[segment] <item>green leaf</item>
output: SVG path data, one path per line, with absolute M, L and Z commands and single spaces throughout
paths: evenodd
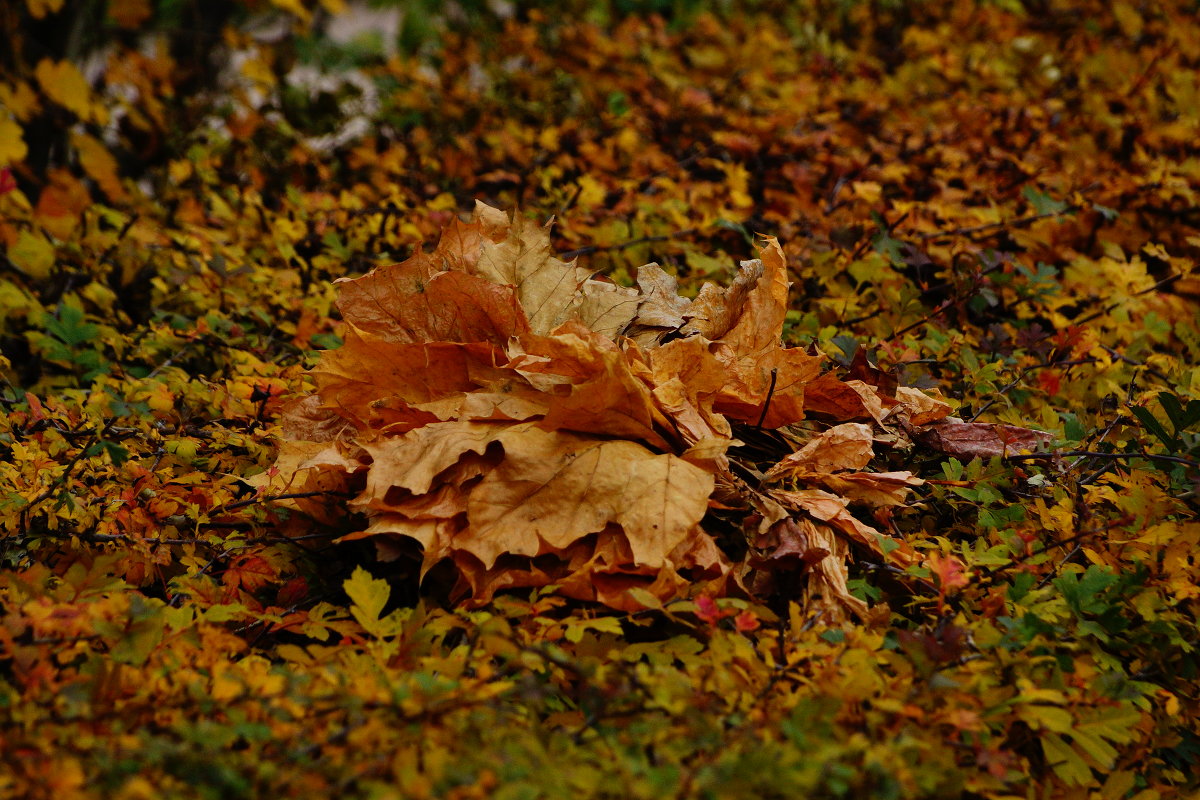
M 1038 215 L 1048 215 L 1061 213 L 1068 208 L 1068 204 L 1054 199 L 1031 186 L 1027 185 L 1022 191 L 1022 196 L 1028 200 Z
M 885 556 L 889 554 L 900 547 L 900 544 L 893 538 L 879 533 L 875 533 L 876 540 L 882 551 Z
M 162 601 L 134 593 L 130 597 L 129 620 L 121 638 L 110 648 L 109 657 L 118 662 L 138 666 L 145 663 L 154 649 L 162 641 L 166 620 L 162 610 L 165 605 Z
M 1059 416 L 1063 423 L 1063 435 L 1065 440 L 1069 442 L 1080 442 L 1086 437 L 1087 433 L 1079 418 L 1075 413 L 1069 412 L 1059 412 Z
M 43 320 L 43 324 L 47 331 L 64 343 L 75 346 L 94 340 L 99 330 L 97 326 L 84 321 L 84 313 L 79 309 L 69 305 L 63 305 L 60 309 L 57 316 L 50 314 L 46 314 Z
M 1081 577 L 1076 573 L 1067 573 L 1056 579 L 1053 584 L 1060 590 L 1075 614 L 1101 614 L 1108 606 L 1101 596 L 1106 590 L 1118 581 L 1118 577 L 1110 571 L 1097 565 L 1090 565 Z
M 872 243 L 874 250 L 887 258 L 894 266 L 901 266 L 904 264 L 903 251 L 904 242 L 893 237 L 886 231 L 882 231 L 874 237 Z
M 1162 392 L 1157 396 L 1163 408 L 1174 429 L 1176 436 L 1200 420 L 1200 400 L 1192 400 L 1188 402 L 1187 407 L 1183 407 L 1178 396 L 1169 392 Z
M 1142 422 L 1143 426 L 1159 439 L 1169 448 L 1177 451 L 1180 447 L 1180 443 L 1176 437 L 1170 435 L 1157 419 L 1153 415 L 1149 410 L 1143 407 L 1133 406 L 1130 411 Z
M 115 467 L 122 467 L 129 457 L 129 453 L 128 449 L 114 442 L 105 440 L 100 443 Z

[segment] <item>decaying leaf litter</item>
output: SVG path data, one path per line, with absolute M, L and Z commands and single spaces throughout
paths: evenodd
M 637 270 L 637 288 L 618 286 L 552 254 L 548 226 L 478 203 L 470 222 L 452 221 L 434 250 L 338 283 L 338 306 L 346 323 L 345 346 L 324 352 L 311 372 L 316 392 L 294 403 L 284 417 L 284 441 L 276 467 L 258 480 L 271 493 L 331 491 L 353 495 L 347 506 L 365 517 L 366 526 L 342 539 L 370 538 L 384 562 L 420 553 L 422 577 L 443 560 L 454 566 L 453 598 L 480 607 L 506 588 L 551 587 L 564 596 L 633 611 L 685 595 L 790 595 L 830 621 L 868 617 L 869 606 L 847 590 L 848 561 L 859 554 L 902 570 L 920 559 L 901 534 L 863 521 L 872 510 L 903 504 L 924 481 L 908 471 L 870 472 L 877 449 L 929 448 L 960 456 L 1013 454 L 1048 444 L 1049 435 L 1013 426 L 962 422 L 939 395 L 901 386 L 860 357 L 846 378 L 837 377 L 819 354 L 782 343 L 789 288 L 786 259 L 776 238 L 764 237 L 758 260 L 745 261 L 729 287 L 706 283 L 694 299 L 680 297 L 674 278 L 655 263 Z M 299 509 L 321 517 L 323 500 L 297 499 Z

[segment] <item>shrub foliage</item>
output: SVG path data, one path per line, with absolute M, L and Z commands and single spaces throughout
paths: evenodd
M 408 4 L 357 36 L 340 33 L 353 13 L 336 0 L 23 0 L 0 14 L 0 404 L 0 796 L 7 797 L 822 797 L 1183 798 L 1200 788 L 1200 565 L 1200 268 L 1200 26 L 1193 4 L 1066 1 L 727 3 Z M 547 274 L 563 277 L 569 292 L 538 288 Z

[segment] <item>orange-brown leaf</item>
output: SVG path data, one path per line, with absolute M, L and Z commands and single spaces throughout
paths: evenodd
M 926 445 L 946 454 L 966 459 L 978 458 L 987 459 L 998 456 L 1016 455 L 1022 452 L 1035 450 L 1050 443 L 1054 438 L 1051 434 L 1017 426 L 997 423 L 970 423 L 950 416 L 914 431 L 914 437 Z
M 815 437 L 799 450 L 787 456 L 766 473 L 766 480 L 777 480 L 805 473 L 826 473 L 865 468 L 873 456 L 872 435 L 870 427 L 861 423 L 845 423 L 829 429 Z
M 587 534 L 601 531 L 609 522 L 619 524 L 629 541 L 636 564 L 654 567 L 666 564 L 668 553 L 684 541 L 703 516 L 713 487 L 713 475 L 673 455 L 654 453 L 631 441 L 599 440 L 562 432 L 546 432 L 526 423 L 507 427 L 498 438 L 505 450 L 504 460 L 473 489 L 469 501 L 469 528 L 456 542 L 490 566 L 501 553 L 535 556 L 547 548 L 562 549 Z

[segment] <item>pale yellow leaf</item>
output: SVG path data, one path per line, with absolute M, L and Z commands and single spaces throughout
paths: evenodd
M 475 269 L 476 273 L 496 283 L 515 287 L 519 301 L 534 333 L 546 334 L 571 317 L 581 289 L 590 276 L 589 271 L 564 262 L 551 255 L 548 229 L 518 215 L 512 222 L 504 241 L 497 243 L 485 240 Z
M 35 19 L 42 19 L 48 14 L 58 13 L 63 7 L 65 0 L 26 0 L 26 5 L 31 16 Z

